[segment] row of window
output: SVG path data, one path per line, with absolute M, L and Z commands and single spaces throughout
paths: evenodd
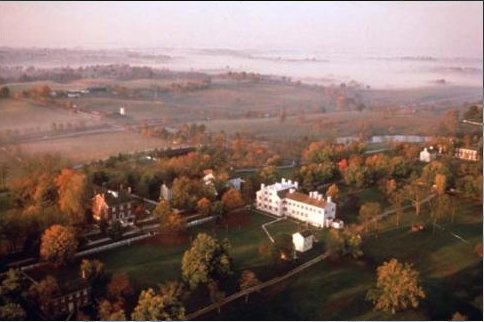
M 122 211 L 124 210 L 124 206 L 122 203 L 119 207 L 119 210 Z M 131 209 L 131 203 L 128 203 L 126 207 L 127 209 Z M 114 205 L 112 208 L 112 212 L 116 212 L 116 208 Z

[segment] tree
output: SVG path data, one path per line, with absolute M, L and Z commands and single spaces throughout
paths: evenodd
M 375 226 L 377 226 L 378 220 L 377 216 L 381 213 L 381 207 L 379 203 L 375 202 L 365 202 L 360 208 L 359 212 L 359 216 L 360 222 L 364 225 L 366 233 L 368 230 L 369 224 L 371 221 L 375 221 Z
M 467 321 L 469 320 L 467 316 L 462 314 L 459 312 L 455 312 L 452 316 L 451 320 L 454 321 Z
M 10 95 L 10 91 L 9 87 L 5 86 L 4 86 L 0 88 L 0 99 L 4 99 L 9 97 Z
M 21 321 L 25 319 L 26 315 L 26 313 L 24 309 L 19 304 L 15 303 L 11 303 L 9 302 L 4 305 L 0 306 L 0 319 L 3 320 L 7 321 L 12 320 L 17 320 Z
M 425 298 L 425 294 L 423 290 L 419 285 L 418 280 L 418 272 L 411 267 L 413 266 L 407 263 L 403 264 L 399 263 L 397 259 L 392 259 L 377 268 L 377 280 L 376 287 L 369 290 L 367 294 L 367 299 L 373 302 L 375 309 L 395 314 L 396 312 L 410 307 L 417 308 L 421 299 Z
M 207 287 L 209 291 L 209 295 L 212 302 L 212 303 L 216 303 L 218 304 L 225 296 L 225 292 L 221 291 L 220 289 L 217 281 L 210 279 L 207 285 Z M 217 308 L 218 313 L 220 314 L 221 305 L 218 305 Z
M 184 253 L 181 266 L 183 279 L 189 284 L 191 289 L 195 288 L 200 284 L 206 283 L 211 279 L 217 280 L 231 272 L 231 260 L 228 253 L 230 246 L 229 242 L 226 240 L 220 242 L 216 239 L 204 233 L 199 233 L 193 242 L 191 248 Z
M 163 199 L 161 199 L 153 212 L 154 215 L 161 220 L 161 218 L 162 218 L 173 212 L 173 210 L 170 206 L 169 202 L 167 200 Z
M 124 232 L 124 228 L 119 220 L 113 220 L 110 225 L 107 232 L 109 237 L 114 241 L 120 240 L 122 237 Z
M 326 195 L 331 197 L 331 198 L 336 201 L 340 198 L 339 197 L 340 192 L 338 186 L 334 183 L 327 188 Z
M 131 316 L 131 320 L 185 320 L 185 309 L 180 299 L 172 294 L 168 294 L 161 292 L 157 295 L 152 288 L 141 292 L 138 303 Z
M 396 226 L 399 227 L 400 223 L 400 219 L 403 214 L 403 207 L 404 195 L 402 191 L 400 190 L 395 190 L 394 192 L 389 195 L 388 199 L 393 207 L 395 211 L 396 219 Z
M 433 235 L 435 232 L 435 228 L 439 219 L 447 213 L 448 213 L 451 208 L 451 201 L 449 196 L 445 194 L 440 195 L 440 194 L 434 198 L 430 200 L 430 215 L 432 220 L 433 228 Z
M 78 247 L 78 243 L 72 229 L 59 225 L 53 225 L 44 232 L 41 239 L 40 257 L 44 260 L 56 265 L 61 265 L 73 259 Z
M 185 229 L 185 222 L 180 213 L 174 212 L 174 211 L 166 215 L 159 220 L 161 220 L 160 225 L 160 229 L 162 232 L 169 233 L 173 233 L 177 234 L 181 232 Z
M 210 214 L 211 207 L 211 203 L 209 199 L 205 197 L 200 199 L 199 199 L 197 203 L 197 211 L 201 214 L 207 216 Z
M 95 259 L 93 260 L 84 259 L 81 261 L 80 268 L 80 274 L 81 278 L 86 280 L 90 282 L 93 282 L 102 278 L 105 272 L 104 264 L 100 261 Z
M 123 272 L 124 273 L 115 273 L 112 277 L 110 281 L 107 286 L 107 293 L 110 299 L 126 298 L 133 295 L 133 289 L 130 282 L 129 277 L 127 273 Z
M 435 177 L 435 184 L 434 182 L 435 190 L 438 195 L 442 195 L 445 193 L 447 184 L 447 178 L 445 175 L 441 174 L 437 174 Z
M 253 271 L 249 270 L 244 270 L 241 275 L 239 282 L 240 290 L 245 290 L 260 284 L 261 283 L 259 279 L 258 279 Z M 247 304 L 249 296 L 249 293 L 247 293 L 245 297 L 245 301 Z
M 13 269 L 11 268 L 5 273 L 2 281 L 0 285 L 0 298 L 4 299 L 6 298 L 11 300 L 15 302 L 20 298 L 22 291 L 24 287 L 24 282 L 23 277 L 21 273 L 18 269 Z
M 63 169 L 59 175 L 55 180 L 56 185 L 58 189 L 59 201 L 59 207 L 61 211 L 68 214 L 70 219 L 73 224 L 79 224 L 84 222 L 85 218 L 84 214 L 86 201 L 86 176 L 70 169 Z
M 60 288 L 57 281 L 55 277 L 48 275 L 42 280 L 36 284 L 32 284 L 28 291 L 29 297 L 33 299 L 38 305 L 46 304 L 56 297 L 60 295 Z
M 422 202 L 427 195 L 427 190 L 423 184 L 420 180 L 415 180 L 410 183 L 403 188 L 403 192 L 404 198 L 410 201 L 414 207 L 415 208 L 415 212 L 417 216 L 420 214 Z
M 126 320 L 126 315 L 124 310 L 122 307 L 121 303 L 117 302 L 113 304 L 107 300 L 105 299 L 100 302 L 98 310 L 98 313 L 100 320 L 109 321 L 122 321 Z
M 361 246 L 362 240 L 360 235 L 352 231 L 347 228 L 346 227 L 344 231 L 332 229 L 326 239 L 326 250 L 330 257 L 334 259 L 338 258 L 340 256 L 345 256 L 349 255 L 356 259 L 363 255 L 363 251 L 361 250 Z
M 229 190 L 224 193 L 221 200 L 224 207 L 226 210 L 231 211 L 240 207 L 244 204 L 240 193 L 237 189 L 233 188 L 230 188 Z

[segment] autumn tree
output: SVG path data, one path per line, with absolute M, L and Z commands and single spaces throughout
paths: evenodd
M 74 224 L 79 224 L 84 222 L 85 218 L 84 214 L 86 201 L 86 176 L 71 169 L 63 169 L 55 180 L 58 191 L 59 199 L 59 207 L 61 211 L 69 215 L 70 220 Z
M 326 196 L 330 196 L 334 201 L 337 201 L 339 198 L 340 192 L 338 186 L 334 183 L 328 187 L 328 188 L 326 192 Z
M 120 273 L 114 273 L 110 281 L 107 286 L 107 294 L 109 298 L 113 300 L 121 298 L 127 298 L 134 294 L 133 288 L 130 281 L 128 274 L 124 272 Z
M 207 286 L 209 293 L 210 298 L 213 304 L 214 303 L 219 304 L 219 303 L 225 296 L 225 292 L 222 291 L 219 286 L 218 282 L 212 279 L 210 279 L 207 285 Z M 217 310 L 220 315 L 221 306 L 217 304 Z
M 221 200 L 225 210 L 226 208 L 229 212 L 236 209 L 240 207 L 244 204 L 242 197 L 240 193 L 237 189 L 233 188 L 228 189 L 223 195 Z
M 377 281 L 376 286 L 368 291 L 367 295 L 367 299 L 373 302 L 375 309 L 394 314 L 399 311 L 409 308 L 417 308 L 420 300 L 425 298 L 425 294 L 418 281 L 418 273 L 409 263 L 401 264 L 396 259 L 392 259 L 377 268 Z
M 155 216 L 156 217 L 161 219 L 162 217 L 166 216 L 172 212 L 173 210 L 170 205 L 168 201 L 164 199 L 161 199 L 154 210 L 153 213 Z
M 239 280 L 239 284 L 240 290 L 245 290 L 258 285 L 262 282 L 256 277 L 256 276 L 254 272 L 250 270 L 243 270 L 241 276 Z M 245 297 L 245 302 L 248 303 L 249 293 L 247 293 Z
M 377 226 L 378 219 L 377 216 L 382 213 L 381 212 L 381 207 L 379 203 L 375 202 L 365 202 L 360 208 L 359 212 L 359 216 L 360 222 L 364 225 L 366 233 L 368 230 L 369 224 L 372 220 L 373 221 L 375 222 L 375 226 Z
M 204 197 L 204 198 L 199 199 L 197 203 L 197 211 L 201 214 L 207 216 L 210 214 L 211 206 L 211 202 L 208 198 Z
M 125 311 L 122 307 L 122 303 L 116 301 L 113 305 L 109 300 L 104 299 L 99 303 L 98 312 L 99 319 L 105 321 L 122 321 L 126 320 L 126 315 Z
M 454 321 L 468 321 L 469 319 L 466 315 L 462 314 L 458 311 L 453 314 L 451 319 L 449 320 Z
M 53 225 L 44 232 L 41 239 L 40 257 L 44 260 L 54 264 L 55 265 L 61 265 L 73 259 L 77 249 L 78 243 L 73 231 L 69 228 L 59 225 Z
M 428 193 L 427 189 L 421 181 L 422 180 L 418 180 L 413 181 L 409 184 L 403 187 L 403 194 L 405 199 L 410 201 L 415 210 L 417 217 L 420 213 L 422 204 L 424 200 Z
M 53 276 L 49 275 L 36 284 L 32 284 L 28 292 L 31 299 L 38 305 L 42 305 L 47 303 L 56 297 L 60 295 L 60 288 L 56 279 Z
M 220 242 L 216 239 L 204 233 L 199 233 L 193 242 L 191 248 L 184 253 L 181 267 L 183 279 L 189 284 L 191 289 L 195 288 L 200 284 L 205 284 L 211 279 L 217 280 L 231 272 L 231 260 L 228 253 L 230 246 L 228 239 Z
M 91 282 L 98 280 L 104 275 L 105 271 L 104 264 L 100 261 L 96 259 L 91 260 L 87 259 L 82 259 L 80 266 L 80 274 L 81 278 Z
M 185 309 L 180 299 L 180 292 L 165 292 L 166 288 L 162 285 L 159 293 L 157 293 L 151 288 L 141 292 L 136 306 L 131 316 L 132 320 L 185 320 Z

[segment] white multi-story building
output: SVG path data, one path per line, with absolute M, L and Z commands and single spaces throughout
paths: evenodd
M 335 221 L 336 205 L 329 196 L 325 201 L 322 195 L 315 191 L 307 195 L 296 191 L 298 188 L 298 182 L 293 182 L 289 180 L 282 179 L 281 183 L 277 183 L 267 186 L 261 183 L 261 189 L 256 194 L 256 205 L 257 209 L 267 212 L 280 217 L 286 216 L 294 218 L 318 227 L 327 227 L 334 226 L 333 223 Z
M 478 161 L 479 159 L 478 151 L 476 150 L 464 148 L 457 148 L 455 151 L 455 157 L 456 157 L 463 160 L 474 161 Z

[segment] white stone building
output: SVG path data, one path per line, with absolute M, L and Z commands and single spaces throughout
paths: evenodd
M 296 251 L 303 252 L 312 249 L 314 240 L 314 238 L 313 234 L 308 231 L 304 231 L 302 232 L 298 232 L 293 234 L 292 237 L 293 243 Z
M 261 188 L 256 194 L 256 208 L 274 215 L 281 217 L 286 216 L 291 217 L 318 227 L 330 227 L 335 219 L 336 208 L 336 204 L 332 202 L 330 196 L 325 200 L 322 195 L 315 191 L 307 195 L 296 191 L 298 188 L 298 182 L 293 182 L 283 178 L 281 182 L 266 186 L 261 183 Z
M 430 162 L 435 159 L 435 154 L 431 152 L 429 152 L 427 148 L 424 148 L 424 150 L 420 152 L 419 160 L 423 162 Z
M 462 148 L 457 148 L 455 151 L 455 157 L 456 157 L 463 160 L 474 161 L 478 161 L 479 159 L 478 151 L 477 150 Z

